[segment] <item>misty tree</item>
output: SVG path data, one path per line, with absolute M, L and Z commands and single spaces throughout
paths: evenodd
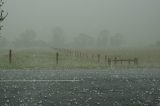
M 73 45 L 76 47 L 82 48 L 86 48 L 93 47 L 94 43 L 94 38 L 84 33 L 80 33 L 77 37 L 74 38 Z
M 1 31 L 3 26 L 2 23 L 7 16 L 8 14 L 8 12 L 5 16 L 4 13 L 4 9 L 3 11 L 2 7 L 4 3 L 4 1 L 2 0 L 0 0 L 0 29 Z
M 2 0 L 0 0 L 0 29 L 1 31 L 3 26 L 2 23 L 5 19 L 7 17 L 8 13 L 5 15 L 4 14 L 4 9 L 3 11 L 2 7 L 4 3 L 4 1 Z M 3 38 L 0 39 L 0 48 L 4 48 L 7 44 L 7 39 L 3 37 Z M 0 37 L 1 37 L 1 36 L 0 35 Z
M 35 31 L 33 30 L 27 30 L 25 31 L 19 35 L 20 36 L 16 39 L 15 40 L 13 43 L 15 47 L 26 47 L 26 48 L 35 46 L 36 42 L 35 44 L 36 40 L 36 37 L 37 35 Z
M 52 37 L 53 41 L 52 39 L 53 43 L 52 41 L 53 46 L 57 48 L 62 47 L 64 47 L 64 41 L 65 43 L 64 36 L 64 30 L 60 27 L 56 27 L 53 31 L 53 39 Z
M 109 31 L 107 30 L 102 30 L 101 32 L 100 30 L 99 36 L 97 38 L 97 46 L 101 48 L 106 48 L 108 45 L 109 39 L 108 41 L 109 35 Z
M 124 39 L 122 34 L 118 33 L 115 34 L 115 35 L 111 37 L 110 42 L 112 47 L 118 47 L 122 46 L 123 42 L 124 44 Z

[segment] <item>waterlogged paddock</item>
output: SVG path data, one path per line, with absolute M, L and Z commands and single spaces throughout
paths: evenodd
M 104 70 L 83 70 L 78 69 L 74 70 L 0 70 L 0 106 L 155 106 L 159 106 L 160 102 L 160 69 L 136 69 L 116 70 L 112 69 Z

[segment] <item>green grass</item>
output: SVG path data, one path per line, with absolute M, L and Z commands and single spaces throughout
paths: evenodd
M 8 52 L 7 50 L 0 51 L 0 68 L 3 69 L 54 69 L 61 68 L 59 69 L 82 68 L 128 68 L 133 68 L 142 67 L 140 68 L 149 67 L 160 67 L 160 50 L 156 49 L 147 49 L 143 50 L 137 49 L 133 50 L 126 50 L 120 49 L 122 50 L 107 50 L 109 51 L 103 50 L 78 50 L 82 52 L 80 53 L 86 53 L 84 54 L 89 56 L 88 57 L 84 56 L 80 57 L 76 57 L 74 54 L 70 55 L 66 53 L 62 52 L 59 52 L 59 62 L 60 63 L 56 64 L 56 51 L 52 50 L 13 50 L 12 63 L 10 64 L 9 65 Z M 113 64 L 110 66 L 106 63 L 104 57 L 106 56 L 112 58 L 116 57 L 124 59 L 128 59 L 128 58 L 132 59 L 136 57 L 139 59 L 139 63 L 138 66 L 132 65 L 134 64 L 128 65 L 128 63 L 125 63 L 121 65 L 120 63 L 115 65 Z M 99 64 L 98 61 L 97 55 L 99 54 L 101 55 L 100 62 Z M 92 55 L 94 55 L 94 58 L 92 58 Z

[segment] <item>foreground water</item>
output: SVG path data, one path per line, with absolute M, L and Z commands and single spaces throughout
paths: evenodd
M 82 70 L 79 69 L 75 70 L 0 70 L 0 106 L 156 106 L 160 106 L 160 69 L 129 69 L 119 70 L 115 69 L 101 70 L 96 69 L 94 70 Z

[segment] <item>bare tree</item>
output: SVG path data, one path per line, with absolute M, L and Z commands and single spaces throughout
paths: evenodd
M 4 1 L 2 0 L 0 0 L 0 29 L 1 31 L 3 26 L 2 23 L 4 20 L 8 15 L 8 14 L 7 12 L 5 16 L 4 14 L 4 9 L 3 11 L 2 7 L 4 3 Z

